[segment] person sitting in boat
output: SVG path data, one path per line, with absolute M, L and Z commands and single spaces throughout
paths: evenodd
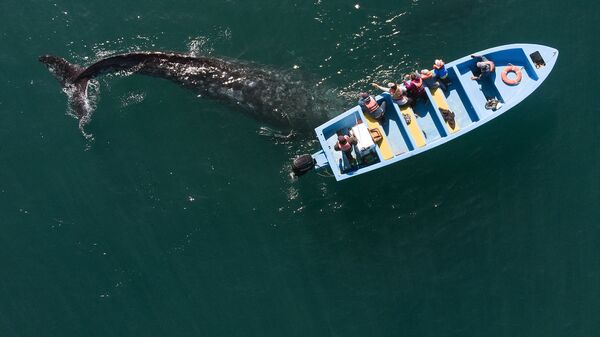
M 427 69 L 423 69 L 420 73 L 421 78 L 423 81 L 424 85 L 432 90 L 438 88 L 440 88 L 445 91 L 447 88 L 443 82 L 439 81 L 432 71 L 431 71 Z
M 385 100 L 381 103 L 381 107 L 377 102 L 376 99 L 367 93 L 364 92 L 359 95 L 359 99 L 358 104 L 361 108 L 363 112 L 371 116 L 381 122 L 384 120 L 384 116 L 386 108 L 386 104 Z
M 414 99 L 423 98 L 426 96 L 424 88 L 423 81 L 420 76 L 415 73 L 406 74 L 404 78 L 404 82 L 403 83 L 406 88 L 408 96 Z
M 484 56 L 477 55 L 473 54 L 471 57 L 478 60 L 476 64 L 476 70 L 475 68 L 474 75 L 470 78 L 473 80 L 478 80 L 487 75 L 494 73 L 495 66 L 494 62 L 489 60 Z
M 443 60 L 439 59 L 435 59 L 432 72 L 434 76 L 439 82 L 443 83 L 444 87 L 442 87 L 442 90 L 446 90 L 447 86 L 449 86 L 450 82 L 448 78 L 448 72 L 446 68 L 445 69 L 445 64 Z
M 336 151 L 342 151 L 346 156 L 349 162 L 352 163 L 353 159 L 352 155 L 353 147 L 354 145 L 358 144 L 358 140 L 353 136 L 343 135 L 339 135 L 338 140 L 334 147 L 335 152 Z
M 399 86 L 393 82 L 389 82 L 386 87 L 380 85 L 376 83 L 371 83 L 373 87 L 386 92 L 390 93 L 393 101 L 400 106 L 404 106 L 404 105 L 412 103 L 412 99 L 406 95 L 406 90 L 403 86 Z

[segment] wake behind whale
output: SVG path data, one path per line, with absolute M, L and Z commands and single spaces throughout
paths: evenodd
M 289 73 L 274 71 L 255 65 L 212 57 L 196 57 L 184 54 L 156 52 L 136 52 L 111 56 L 100 60 L 84 68 L 59 57 L 50 55 L 39 56 L 39 61 L 46 65 L 63 86 L 73 110 L 79 121 L 79 129 L 85 134 L 84 127 L 90 120 L 93 109 L 88 97 L 88 90 L 90 81 L 104 74 L 123 72 L 152 76 L 167 79 L 194 91 L 199 95 L 210 97 L 232 103 L 259 119 L 275 126 L 289 129 L 304 130 L 312 129 L 318 123 L 328 119 L 328 114 L 334 95 L 316 91 L 316 86 L 308 84 Z

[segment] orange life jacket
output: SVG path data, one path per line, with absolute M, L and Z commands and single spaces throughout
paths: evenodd
M 372 113 L 374 113 L 379 107 L 376 100 L 371 96 L 369 96 L 369 99 L 365 100 L 365 105 L 368 111 Z
M 419 77 L 418 76 L 415 80 L 411 80 L 411 82 L 413 82 L 418 90 L 420 90 L 423 85 L 423 82 L 421 78 Z
M 346 135 L 344 135 L 344 137 L 346 140 L 347 141 L 343 144 L 341 144 L 338 142 L 340 150 L 343 152 L 345 152 L 349 151 L 352 147 L 352 146 L 350 143 L 350 138 Z
M 423 79 L 423 80 L 431 78 L 433 76 L 433 72 L 428 72 L 427 74 L 421 73 L 421 79 Z

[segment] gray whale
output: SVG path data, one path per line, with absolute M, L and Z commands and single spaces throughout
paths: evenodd
M 79 121 L 79 127 L 85 135 L 84 127 L 90 120 L 92 110 L 88 98 L 88 87 L 90 80 L 107 73 L 123 72 L 146 75 L 167 79 L 194 91 L 199 95 L 210 97 L 232 103 L 259 119 L 275 126 L 295 130 L 312 129 L 318 123 L 328 119 L 329 106 L 334 95 L 317 92 L 314 84 L 310 85 L 296 78 L 289 72 L 274 71 L 258 65 L 212 57 L 197 57 L 185 54 L 158 52 L 136 52 L 110 56 L 85 67 L 70 63 L 61 57 L 46 55 L 40 56 L 39 60 L 53 73 L 68 93 L 70 104 Z

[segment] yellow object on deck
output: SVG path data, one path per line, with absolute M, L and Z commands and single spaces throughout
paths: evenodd
M 411 121 L 409 125 L 408 124 L 408 129 L 411 135 L 415 142 L 416 147 L 421 147 L 425 146 L 426 142 L 424 135 L 416 120 L 417 119 L 411 107 L 406 105 L 400 107 L 400 111 L 402 114 L 406 114 L 410 116 Z
M 439 108 L 451 111 L 444 94 L 442 90 L 438 88 L 434 88 L 436 89 L 431 90 L 431 92 L 433 99 Z M 453 128 L 449 125 L 447 121 L 444 121 L 448 127 L 448 128 L 452 134 L 460 130 L 459 126 L 455 118 L 455 127 Z
M 382 127 L 378 121 L 369 115 L 365 113 L 366 121 L 369 129 L 378 129 L 382 135 L 382 139 L 380 142 L 376 143 L 379 148 L 383 158 L 383 160 L 387 160 L 393 158 L 394 156 L 392 149 Z

